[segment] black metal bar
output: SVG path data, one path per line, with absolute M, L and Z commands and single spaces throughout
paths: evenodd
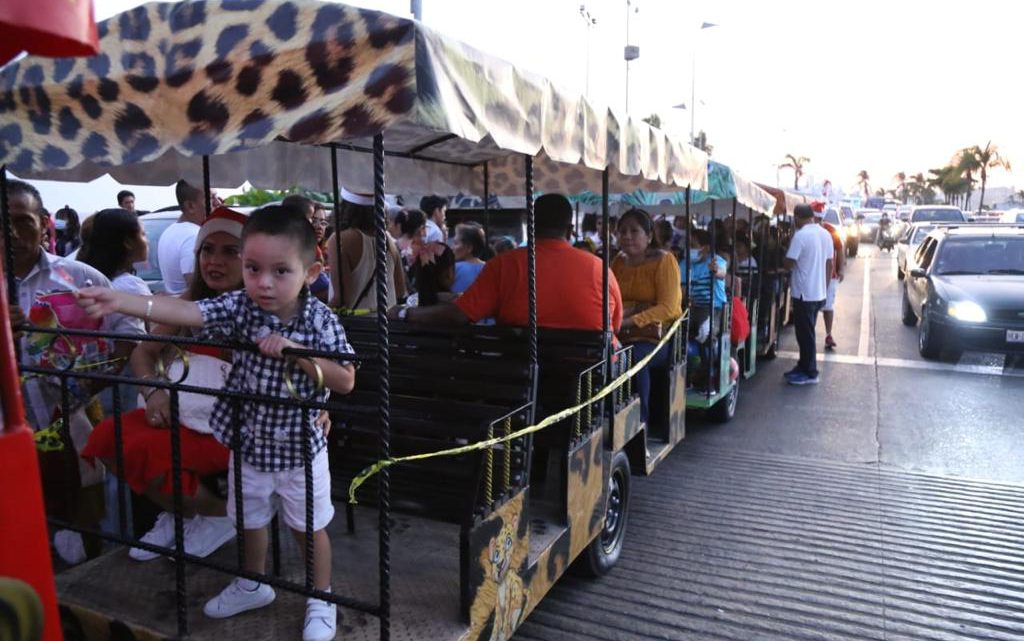
M 177 390 L 171 389 L 170 394 L 170 404 L 169 408 L 171 424 L 170 435 L 171 442 L 175 545 L 174 555 L 178 636 L 183 639 L 188 636 L 187 592 L 184 556 L 184 524 L 183 509 L 181 443 L 179 416 L 179 399 Z
M 8 303 L 12 306 L 19 306 L 16 276 L 14 272 L 14 251 L 12 241 L 8 194 L 7 165 L 0 165 L 0 217 L 2 217 L 2 229 L 5 251 L 4 256 L 7 285 Z
M 709 333 L 711 356 L 709 363 L 708 383 L 706 389 L 706 398 L 710 399 L 713 389 L 718 389 L 714 376 L 715 372 L 715 363 L 720 354 L 717 332 L 715 330 L 715 315 L 714 306 L 716 283 L 717 278 L 712 268 L 717 266 L 717 235 L 715 229 L 716 216 L 715 205 L 715 199 L 710 199 L 710 221 L 708 226 L 710 235 L 710 253 L 707 259 L 709 263 Z
M 692 262 L 690 257 L 692 217 L 691 212 L 691 188 L 688 184 L 686 188 L 685 203 L 685 214 L 686 220 L 685 241 L 686 245 L 684 253 L 687 268 L 685 276 L 687 303 L 687 308 L 692 307 L 692 295 L 691 284 Z M 686 325 L 686 339 L 689 340 L 689 333 L 690 315 L 688 314 Z
M 236 559 L 237 563 L 237 569 L 241 571 L 245 570 L 245 557 L 246 551 L 245 536 L 244 502 L 242 482 L 242 454 L 241 450 L 242 438 L 240 400 L 234 399 L 231 406 L 233 427 L 231 461 L 233 476 L 233 487 L 228 489 L 234 493 L 236 531 L 237 535 Z
M 211 200 L 212 190 L 210 180 L 210 169 L 209 156 L 204 155 L 202 159 L 203 175 L 204 203 L 207 219 L 212 214 Z
M 453 133 L 449 133 L 416 146 L 410 149 L 406 153 L 413 157 L 420 152 L 438 144 L 440 144 L 458 137 L 458 135 Z
M 378 337 L 379 380 L 379 458 L 384 461 L 390 459 L 390 355 L 389 344 L 387 259 L 388 253 L 385 202 L 385 155 L 382 134 L 375 134 L 373 141 L 374 204 L 376 240 L 376 260 L 375 269 L 377 306 L 376 310 Z M 388 468 L 383 468 L 378 476 L 379 556 L 379 601 L 380 641 L 389 641 L 391 620 L 390 555 L 390 476 Z
M 606 167 L 602 172 L 601 214 L 602 220 L 602 322 L 604 359 L 606 363 L 604 382 L 606 383 L 613 378 L 612 368 L 614 347 L 612 338 L 614 330 L 612 326 L 610 308 L 610 280 L 609 276 L 610 264 L 609 250 L 610 242 L 610 233 L 609 226 L 610 222 L 609 201 L 610 197 L 609 178 L 609 171 Z
M 154 342 L 182 346 L 203 346 L 224 349 L 248 351 L 254 353 L 259 351 L 258 346 L 253 343 L 249 343 L 209 340 L 202 340 L 184 336 L 148 334 L 142 338 L 139 334 L 65 328 L 42 327 L 25 324 L 11 328 L 40 333 L 46 333 L 73 336 L 81 336 L 122 340 Z M 359 355 L 352 353 L 340 353 L 300 348 L 286 348 L 283 353 L 287 356 L 322 358 L 356 362 L 363 360 Z
M 117 472 L 118 511 L 119 531 L 122 537 L 127 537 L 127 504 L 126 489 L 124 481 L 124 461 L 123 440 L 122 407 L 120 395 L 120 386 L 115 382 L 112 387 L 112 406 L 115 447 L 115 465 Z
M 375 605 L 348 597 L 340 596 L 332 592 L 325 592 L 317 590 L 308 591 L 300 584 L 287 580 L 248 571 L 206 558 L 202 558 L 186 553 L 183 558 L 190 564 L 230 575 L 248 579 L 293 592 L 300 595 L 314 597 L 376 616 L 380 609 Z M 94 536 L 106 541 L 124 544 L 160 554 L 173 554 L 173 549 L 133 540 L 126 540 L 117 535 L 103 532 L 94 528 L 87 528 L 54 519 L 47 519 L 52 526 Z
M 329 274 L 334 285 L 334 291 L 340 306 L 344 305 L 344 297 L 342 289 L 341 270 L 342 256 L 340 234 L 341 201 L 338 165 L 338 159 L 337 146 L 333 144 L 330 146 L 331 156 L 332 184 L 334 213 L 333 218 L 333 233 L 335 249 L 336 263 L 335 267 L 336 273 Z
M 470 168 L 478 166 L 481 163 L 474 163 L 451 161 L 415 155 L 406 152 L 394 151 L 383 151 L 382 155 L 386 157 L 394 157 L 435 163 L 461 167 Z M 337 143 L 336 147 L 342 150 L 375 154 L 374 147 L 366 147 L 344 143 Z
M 484 161 L 483 168 L 483 206 L 485 217 L 486 234 L 491 235 L 491 225 L 489 200 L 490 196 L 489 173 L 489 164 Z
M 737 200 L 734 196 L 732 204 L 731 220 L 732 224 L 732 232 L 730 261 L 731 283 L 730 299 L 725 303 L 731 307 L 731 297 L 736 295 L 736 287 L 735 285 L 737 277 L 736 254 L 736 241 L 737 235 L 736 231 L 737 221 L 737 209 L 738 205 Z
M 527 267 L 528 289 L 528 325 L 529 359 L 531 367 L 535 370 L 538 363 L 537 320 L 536 277 L 536 247 L 535 226 L 533 156 L 525 155 L 524 159 L 527 226 Z
M 746 288 L 746 293 L 745 304 L 749 313 L 751 303 L 753 288 L 754 290 L 754 277 L 751 272 L 750 260 L 753 256 L 752 252 L 753 232 L 753 208 L 748 206 L 747 211 L 748 232 L 746 237 L 748 250 L 747 269 L 746 269 L 749 282 Z M 757 272 L 758 292 L 760 287 L 760 263 L 758 263 Z
M 305 489 L 305 524 L 304 541 L 305 551 L 304 555 L 305 577 L 305 586 L 308 591 L 314 589 L 314 507 L 313 503 L 314 497 L 312 461 L 312 439 L 306 436 L 303 440 L 303 458 Z
M 271 551 L 272 561 L 272 572 L 275 577 L 281 576 L 281 553 L 280 530 L 280 518 L 276 513 L 271 521 L 270 526 Z

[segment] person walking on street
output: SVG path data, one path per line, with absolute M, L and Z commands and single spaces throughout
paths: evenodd
M 823 219 L 822 214 L 824 203 L 812 203 L 815 214 L 815 221 L 831 235 L 833 251 L 832 257 L 833 261 L 833 269 L 828 284 L 825 302 L 822 311 L 826 334 L 824 346 L 826 350 L 831 351 L 835 349 L 837 344 L 832 335 L 834 319 L 834 309 L 838 285 L 843 280 L 844 260 L 844 249 L 842 240 L 836 228 Z M 816 209 L 814 205 L 821 205 Z
M 791 292 L 796 337 L 799 347 L 800 356 L 797 366 L 784 375 L 788 382 L 794 385 L 818 384 L 819 380 L 816 358 L 815 326 L 818 312 L 825 302 L 829 281 L 833 272 L 833 247 L 831 234 L 818 225 L 814 224 L 814 213 L 809 205 L 798 205 L 794 210 L 794 220 L 796 228 L 784 261 L 785 268 L 792 273 Z

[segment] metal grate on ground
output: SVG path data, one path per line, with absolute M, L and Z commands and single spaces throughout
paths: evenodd
M 856 640 L 1019 641 L 1024 638 L 1024 487 L 902 473 L 869 464 L 858 465 L 702 448 L 681 448 L 649 478 L 634 478 L 631 513 L 624 555 L 612 573 L 599 581 L 567 577 L 550 592 L 514 637 L 519 641 L 671 639 L 730 640 Z

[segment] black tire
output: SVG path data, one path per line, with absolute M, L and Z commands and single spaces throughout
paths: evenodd
M 904 288 L 902 299 L 902 321 L 905 326 L 911 327 L 917 324 L 918 319 L 910 303 L 906 289 Z
M 897 279 L 902 282 L 905 278 L 905 274 L 903 270 L 897 264 Z
M 621 449 L 612 456 L 608 480 L 608 494 L 606 500 L 606 514 L 602 530 L 581 555 L 577 563 L 580 573 L 592 577 L 598 577 L 607 574 L 618 561 L 623 547 L 628 519 L 631 474 L 628 456 Z
M 919 328 L 919 352 L 922 357 L 926 359 L 932 360 L 940 358 L 942 352 L 941 339 L 940 333 L 929 318 L 926 310 L 923 310 Z
M 735 415 L 738 403 L 739 385 L 739 381 L 736 381 L 729 393 L 708 410 L 707 414 L 710 420 L 720 424 L 729 422 Z

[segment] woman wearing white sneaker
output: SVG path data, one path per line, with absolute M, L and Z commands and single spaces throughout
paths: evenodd
M 215 396 L 181 393 L 179 397 L 179 424 L 189 429 L 180 430 L 185 553 L 204 558 L 235 537 L 233 521 L 226 516 L 226 502 L 200 482 L 202 478 L 224 473 L 228 470 L 229 451 L 213 438 L 209 423 Z M 153 528 L 140 538 L 141 542 L 165 548 L 174 548 L 173 490 L 169 430 L 171 422 L 168 391 L 161 388 L 142 388 L 143 408 L 122 415 L 122 435 L 124 447 L 124 470 L 121 474 L 134 492 L 145 496 L 164 509 Z M 202 225 L 196 240 L 197 277 L 184 297 L 190 300 L 201 300 L 242 288 L 241 233 L 245 215 L 221 207 Z M 230 364 L 230 352 L 194 346 L 188 350 L 189 368 L 186 384 L 220 390 Z M 167 377 L 177 381 L 182 371 L 182 361 L 177 351 L 161 343 L 143 343 L 133 353 L 131 364 L 134 375 L 143 378 L 159 378 L 160 363 L 166 364 Z M 116 456 L 113 419 L 109 418 L 95 427 L 82 457 L 100 459 L 113 471 Z M 128 551 L 131 558 L 141 561 L 159 558 L 160 552 L 134 547 Z M 155 325 L 150 333 L 160 335 L 183 335 L 181 328 Z

